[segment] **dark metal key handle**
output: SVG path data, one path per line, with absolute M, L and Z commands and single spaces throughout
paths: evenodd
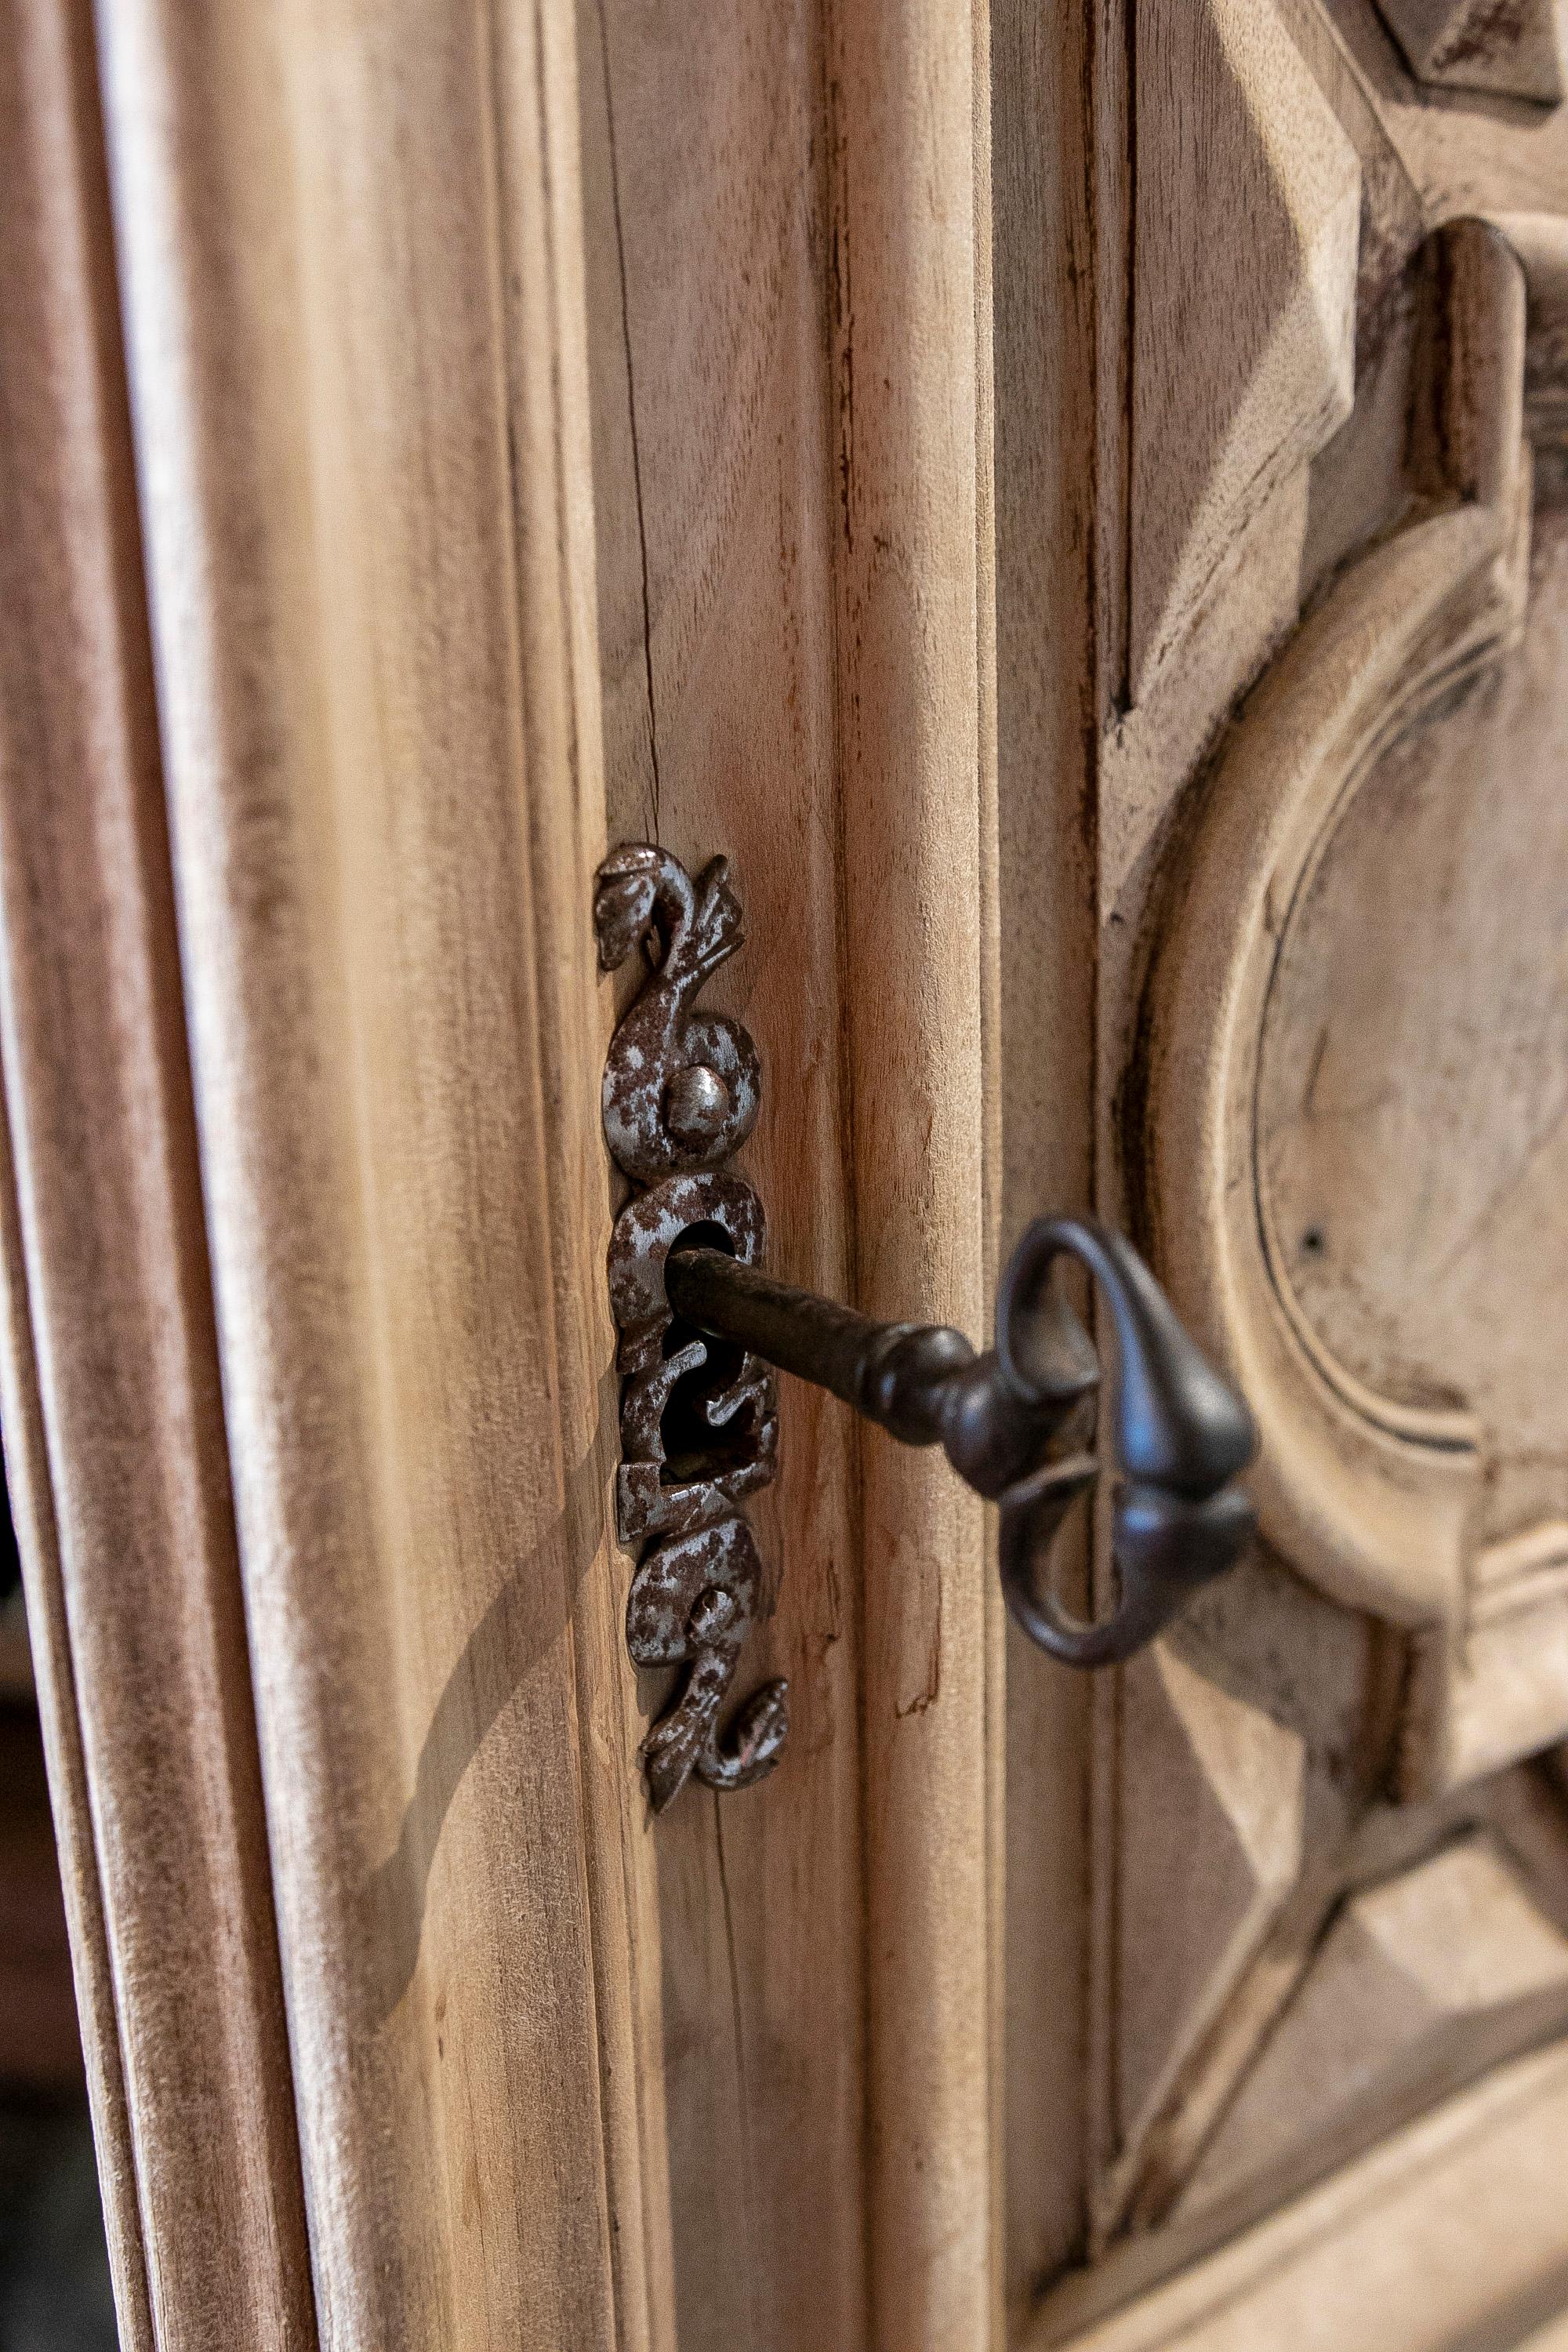
M 943 1327 L 878 1323 L 763 1272 L 765 1219 L 756 1192 L 730 1164 L 759 1113 L 761 1063 L 742 1024 L 696 1007 L 708 979 L 743 944 L 743 918 L 721 857 L 694 877 L 655 844 L 622 844 L 598 873 L 594 919 L 604 969 L 619 968 L 641 950 L 647 969 L 616 1026 L 603 1076 L 604 1128 L 609 1150 L 633 1187 L 612 1236 L 608 1275 L 624 1379 L 616 1517 L 622 1541 L 643 1547 L 626 1601 L 627 1649 L 639 1666 L 688 1670 L 643 1749 L 651 1798 L 661 1809 L 693 1775 L 720 1790 L 746 1787 L 773 1767 L 787 1736 L 789 1692 L 782 1678 L 765 1684 L 721 1723 L 740 1655 L 768 1600 L 768 1584 L 742 1504 L 775 1475 L 778 1429 L 772 1366 L 819 1383 L 908 1444 L 939 1444 L 972 1488 L 1000 1504 L 1000 1567 L 1009 1610 L 1029 1637 L 1055 1656 L 1083 1666 L 1125 1659 L 1169 1621 L 1196 1586 L 1232 1565 L 1251 1533 L 1251 1507 L 1231 1483 L 1254 1450 L 1250 1415 L 1184 1332 L 1148 1269 L 1128 1243 L 1085 1221 L 1038 1221 L 1021 1239 L 999 1288 L 995 1346 L 978 1355 L 963 1334 Z M 1067 1509 L 1108 1469 L 1114 1475 L 1110 1544 L 1120 1588 L 1110 1617 L 1089 1623 L 1069 1617 L 1049 1588 L 1047 1557 Z M 1051 1269 L 1065 1255 L 1085 1266 L 1104 1296 L 1116 1344 L 1101 1460 L 1078 1442 L 1102 1370 L 1090 1337 L 1054 1287 Z
M 1016 1246 L 998 1292 L 995 1346 L 980 1354 L 950 1327 L 880 1323 L 781 1282 L 715 1248 L 676 1246 L 666 1261 L 667 1294 L 682 1322 L 826 1388 L 904 1444 L 942 1445 L 952 1467 L 977 1493 L 1000 1504 L 1000 1571 L 1009 1610 L 1025 1633 L 1053 1656 L 1080 1666 L 1123 1660 L 1152 1637 L 1199 1586 L 1232 1565 L 1252 1533 L 1253 1509 L 1233 1481 L 1251 1459 L 1255 1440 L 1250 1414 L 1187 1336 L 1147 1266 L 1127 1241 L 1086 1221 L 1037 1220 Z M 1090 1338 L 1051 1285 L 1052 1265 L 1064 1255 L 1079 1260 L 1102 1288 L 1117 1340 L 1107 1420 L 1115 1474 L 1110 1546 L 1121 1591 L 1111 1615 L 1094 1624 L 1071 1619 L 1049 1588 L 1047 1556 L 1068 1509 L 1101 1475 L 1100 1459 L 1081 1447 L 1053 1455 L 1051 1445 L 1102 1377 Z

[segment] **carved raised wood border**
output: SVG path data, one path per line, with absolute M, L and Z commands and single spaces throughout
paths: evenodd
M 1521 1719 L 1477 1724 L 1469 1641 L 1478 1590 L 1499 1581 L 1482 1569 L 1472 1528 L 1484 1465 L 1480 1433 L 1468 1412 L 1420 1408 L 1373 1393 L 1332 1355 L 1299 1306 L 1258 1176 L 1258 1087 L 1270 997 L 1292 920 L 1344 810 L 1386 749 L 1458 682 L 1505 647 L 1521 623 L 1528 572 L 1531 472 L 1522 409 L 1526 317 L 1524 269 L 1496 229 L 1465 221 L 1442 231 L 1447 305 L 1438 397 L 1446 471 L 1458 494 L 1353 563 L 1267 674 L 1226 742 L 1176 861 L 1146 998 L 1135 1171 L 1152 1252 L 1179 1308 L 1250 1400 L 1262 1436 L 1255 1487 L 1262 1530 L 1282 1557 L 1332 1597 L 1416 1633 L 1416 1672 L 1404 1745 L 1406 1793 L 1425 1793 L 1568 1732 L 1568 1680 Z M 1542 1527 L 1519 1538 L 1532 1572 L 1559 1549 L 1560 1530 Z

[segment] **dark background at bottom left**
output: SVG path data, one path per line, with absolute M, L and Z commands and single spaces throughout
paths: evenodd
M 16 1550 L 7 1510 L 0 1513 L 0 2352 L 116 2352 L 118 2344 L 72 1987 L 64 1912 Z

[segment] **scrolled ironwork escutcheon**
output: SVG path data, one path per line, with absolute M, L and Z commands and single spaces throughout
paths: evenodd
M 753 1041 L 738 1021 L 695 1013 L 694 1000 L 709 977 L 744 943 L 742 914 L 727 881 L 727 859 L 712 859 L 695 883 L 678 860 L 649 844 L 621 845 L 601 866 L 596 878 L 595 922 L 602 970 L 615 970 L 643 944 L 654 969 L 616 1030 L 602 1082 L 603 1121 L 609 1150 L 626 1175 L 646 1185 L 674 1174 L 718 1169 L 740 1148 L 754 1124 L 760 1102 L 760 1066 Z
M 693 1775 L 721 1790 L 749 1786 L 773 1767 L 788 1733 L 788 1685 L 783 1678 L 765 1683 L 724 1727 L 721 1716 L 748 1634 L 767 1608 L 766 1578 L 740 1502 L 775 1475 L 777 1424 L 773 1372 L 752 1354 L 675 1326 L 664 1276 L 668 1252 L 684 1234 L 701 1234 L 743 1263 L 760 1256 L 766 1227 L 755 1191 L 724 1164 L 755 1124 L 761 1074 L 754 1043 L 739 1022 L 694 1011 L 699 990 L 744 940 L 743 921 L 721 856 L 694 880 L 671 855 L 650 844 L 624 844 L 605 859 L 597 875 L 594 915 L 601 969 L 614 971 L 642 947 L 649 971 L 614 1034 L 603 1076 L 603 1127 L 612 1157 L 637 1188 L 614 1224 L 608 1270 L 623 1379 L 616 1528 L 627 1548 L 646 1543 L 628 1592 L 626 1626 L 629 1655 L 642 1667 L 686 1666 L 689 1672 L 641 1750 L 651 1802 L 661 1811 Z
M 694 884 L 667 852 L 630 844 L 601 868 L 595 915 L 606 969 L 644 943 L 654 971 L 616 1032 L 605 1076 L 605 1132 L 616 1161 L 641 1186 L 615 1226 L 609 1271 L 625 1383 L 618 1520 L 623 1541 L 656 1538 L 637 1568 L 627 1605 L 628 1646 L 639 1664 L 688 1664 L 686 1683 L 642 1751 L 655 1807 L 666 1805 L 693 1772 L 720 1790 L 749 1785 L 775 1763 L 788 1727 L 787 1685 L 767 1683 L 721 1733 L 719 1719 L 746 1635 L 765 1607 L 761 1561 L 738 1502 L 775 1475 L 777 1427 L 771 1366 L 823 1385 L 905 1444 L 941 1444 L 958 1475 L 1000 1509 L 1000 1570 L 1008 1610 L 1028 1637 L 1056 1658 L 1083 1667 L 1125 1660 L 1169 1622 L 1198 1587 L 1235 1564 L 1253 1530 L 1253 1508 L 1235 1483 L 1256 1447 L 1252 1416 L 1184 1330 L 1149 1268 L 1128 1241 L 1084 1219 L 1039 1219 L 1019 1240 L 998 1289 L 995 1345 L 981 1353 L 950 1327 L 882 1322 L 773 1278 L 763 1269 L 763 1213 L 749 1183 L 721 1165 L 756 1118 L 761 1076 L 753 1043 L 734 1021 L 692 1015 L 696 990 L 742 941 L 741 914 L 720 858 Z M 1106 1475 L 1111 1476 L 1110 1550 L 1119 1589 L 1110 1615 L 1093 1622 L 1072 1618 L 1049 1587 L 1047 1558 L 1068 1508 Z M 1093 1340 L 1055 1286 L 1052 1269 L 1066 1256 L 1084 1266 L 1104 1297 L 1116 1348 L 1096 1453 L 1087 1449 L 1082 1427 L 1103 1377 Z

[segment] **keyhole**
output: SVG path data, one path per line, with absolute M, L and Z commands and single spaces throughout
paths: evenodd
M 755 1433 L 750 1411 L 743 1406 L 731 1420 L 715 1428 L 706 1418 L 703 1407 L 731 1385 L 740 1374 L 745 1352 L 738 1343 L 704 1335 L 676 1314 L 667 1330 L 662 1347 L 666 1360 L 696 1339 L 707 1350 L 704 1362 L 677 1381 L 659 1424 L 665 1458 L 660 1483 L 668 1486 L 715 1476 L 748 1465 L 756 1455 Z M 668 1255 L 698 1247 L 734 1254 L 732 1237 L 716 1223 L 705 1222 L 685 1228 L 671 1245 Z

